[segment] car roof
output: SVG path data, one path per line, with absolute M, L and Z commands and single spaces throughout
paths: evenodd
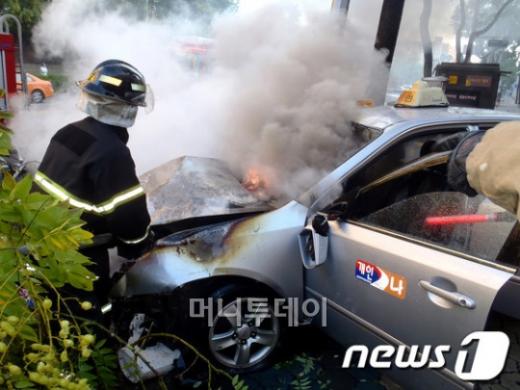
M 363 126 L 369 127 L 383 131 L 396 124 L 407 122 L 413 122 L 417 125 L 426 124 L 432 124 L 436 122 L 444 122 L 452 120 L 461 121 L 467 120 L 488 122 L 508 120 L 520 120 L 520 114 L 484 109 L 460 107 L 397 108 L 392 106 L 378 106 L 380 107 L 368 108 L 363 109 L 355 122 Z

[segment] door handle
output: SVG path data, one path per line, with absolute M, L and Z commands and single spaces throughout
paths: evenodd
M 438 287 L 425 280 L 421 280 L 418 284 L 425 290 L 446 300 L 454 304 L 467 309 L 475 309 L 476 305 L 475 301 L 471 298 L 465 295 L 458 292 L 452 292 Z

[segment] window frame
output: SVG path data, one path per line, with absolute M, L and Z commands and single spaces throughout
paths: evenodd
M 385 144 L 355 168 L 339 179 L 336 184 L 342 186 L 345 181 L 350 179 L 364 169 L 366 169 L 380 156 L 399 143 L 430 134 L 440 133 L 444 130 L 448 130 L 453 129 L 453 133 L 456 133 L 458 129 L 476 126 L 489 129 L 501 122 L 499 121 L 476 121 L 446 123 L 435 125 L 422 125 L 411 128 L 403 132 Z M 372 231 L 390 236 L 410 242 L 461 258 L 483 265 L 508 272 L 516 273 L 519 268 L 513 265 L 499 261 L 493 261 L 462 252 L 431 242 L 383 227 L 371 225 L 346 217 L 348 218 L 339 218 L 341 222 L 358 226 Z M 320 207 L 321 211 L 332 206 L 333 202 L 324 207 Z
M 444 246 L 402 233 L 387 228 L 371 225 L 358 221 L 350 219 L 345 219 L 344 222 L 353 225 L 367 229 L 375 232 L 380 233 L 396 238 L 400 239 L 448 254 L 474 262 L 483 265 L 489 266 L 507 272 L 516 273 L 518 268 L 506 263 L 499 261 L 493 261 L 478 257 L 462 252 L 454 250 Z

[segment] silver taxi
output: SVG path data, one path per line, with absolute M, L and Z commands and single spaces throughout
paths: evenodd
M 349 158 L 302 196 L 276 208 L 252 198 L 233 175 L 214 160 L 183 158 L 146 175 L 143 180 L 148 193 L 156 231 L 164 238 L 129 271 L 114 291 L 114 299 L 123 302 L 127 314 L 142 312 L 143 301 L 158 324 L 176 330 L 183 328 L 221 365 L 236 370 L 257 368 L 271 362 L 287 328 L 287 302 L 327 302 L 320 315 L 306 316 L 301 307 L 291 325 L 313 322 L 329 335 L 344 345 L 360 344 L 371 348 L 382 344 L 400 346 L 450 345 L 443 368 L 403 370 L 389 364 L 388 375 L 409 388 L 468 388 L 474 385 L 455 374 L 455 361 L 463 339 L 472 332 L 497 327 L 509 327 L 513 333 L 520 315 L 519 294 L 520 231 L 515 218 L 482 196 L 471 197 L 451 190 L 446 181 L 446 166 L 450 152 L 438 147 L 445 138 L 454 134 L 490 128 L 500 122 L 520 119 L 518 115 L 491 111 L 456 108 L 406 108 L 380 107 L 365 110 L 351 128 L 364 145 L 353 152 Z M 518 379 L 518 336 L 510 339 L 516 357 L 509 358 L 505 373 Z M 207 177 L 220 178 L 216 185 L 202 184 Z M 199 187 L 191 188 L 189 183 L 198 182 Z

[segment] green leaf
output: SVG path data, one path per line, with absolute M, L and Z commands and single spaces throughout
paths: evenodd
M 4 177 L 2 183 L 2 188 L 5 190 L 11 191 L 15 188 L 16 184 L 16 182 L 13 177 L 10 174 L 6 173 L 8 174 L 4 174 Z
M 0 126 L 0 154 L 3 155 L 9 155 L 9 153 L 12 148 L 10 132 L 6 127 L 2 126 Z
M 96 346 L 98 345 L 102 346 L 107 341 L 103 339 L 98 342 L 92 353 L 91 360 L 93 361 L 97 376 L 105 389 L 112 389 L 117 387 L 118 381 L 117 376 L 119 371 L 119 367 L 117 357 L 114 352 L 114 351 L 108 348 L 100 348 Z
M 94 280 L 85 278 L 85 276 L 80 272 L 67 272 L 66 275 L 66 282 L 73 286 L 74 287 L 82 290 L 91 291 L 93 290 L 93 284 Z
M 53 298 L 54 302 L 47 319 L 37 311 L 31 311 L 23 297 L 19 296 L 22 288 L 26 289 L 32 299 L 39 308 L 51 290 L 70 284 L 76 288 L 92 291 L 97 276 L 86 267 L 93 263 L 78 251 L 79 245 L 92 241 L 92 234 L 82 228 L 85 223 L 81 218 L 81 211 L 72 209 L 67 205 L 41 193 L 31 193 L 32 180 L 29 175 L 17 183 L 11 175 L 4 173 L 0 192 L 0 286 L 1 317 L 14 316 L 24 320 L 17 323 L 17 336 L 11 340 L 4 361 L 23 366 L 24 375 L 35 367 L 22 364 L 26 361 L 24 357 L 29 343 L 48 343 L 49 322 L 63 319 L 63 305 L 59 313 L 57 299 Z M 80 359 L 76 350 L 70 360 L 71 367 L 66 363 L 60 368 L 66 376 L 69 373 L 88 380 L 91 389 L 110 389 L 118 387 L 118 358 L 103 340 L 97 342 L 90 359 Z M 19 376 L 8 385 L 16 389 L 37 389 L 36 385 L 23 376 Z M 0 154 L 6 152 L 10 146 L 10 133 L 0 128 Z M 51 337 L 58 339 L 58 330 L 51 326 Z M 18 250 L 22 246 L 28 251 L 30 255 L 22 255 Z
M 48 195 L 42 193 L 36 192 L 32 192 L 34 193 L 30 193 L 26 199 L 26 205 L 31 209 L 36 209 L 36 210 L 42 207 L 42 205 L 47 204 L 51 205 L 56 203 L 56 201 Z
M 107 340 L 105 339 L 100 339 L 102 340 L 97 341 L 95 345 L 95 350 L 100 350 L 105 344 Z
M 35 388 L 33 383 L 27 379 L 23 379 L 18 381 L 14 383 L 15 388 L 20 389 L 33 389 Z
M 0 119 L 11 119 L 13 116 L 14 115 L 10 112 L 6 111 L 0 111 Z
M 25 325 L 21 330 L 19 334 L 22 338 L 28 341 L 33 342 L 37 342 L 39 341 L 38 336 L 36 332 L 31 326 Z
M 0 220 L 11 223 L 12 224 L 21 224 L 22 222 L 22 216 L 19 211 L 15 208 L 11 206 L 6 206 L 8 207 L 2 207 L 0 210 Z
M 14 266 L 15 268 L 17 264 L 17 258 L 15 250 L 11 249 L 0 249 L 0 279 L 2 279 L 2 276 L 8 273 L 13 270 Z

